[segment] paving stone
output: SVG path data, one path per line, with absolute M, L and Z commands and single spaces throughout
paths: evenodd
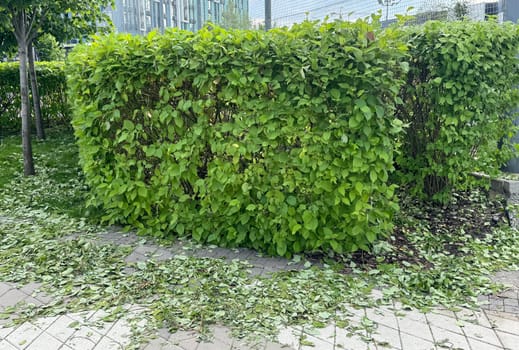
M 366 310 L 363 308 L 359 308 L 351 307 L 347 309 L 349 321 L 354 324 L 359 324 L 366 315 Z
M 302 335 L 302 330 L 301 328 L 293 327 L 287 327 L 289 328 L 284 328 L 280 330 L 277 341 L 282 345 L 286 345 L 293 348 L 298 349 L 300 344 L 300 339 Z
M 0 296 L 1 296 L 8 291 L 14 288 L 13 284 L 6 282 L 0 282 Z
M 75 350 L 90 350 L 95 348 L 97 342 L 96 342 L 92 339 L 84 337 L 72 335 L 65 343 L 66 345 Z
M 305 345 L 301 344 L 300 350 L 334 350 L 335 348 L 334 344 L 316 337 L 310 335 L 306 335 L 303 339 L 305 339 L 303 343 L 308 345 Z
M 456 313 L 451 310 L 444 308 L 434 308 L 431 313 L 440 315 L 451 318 L 451 319 L 456 320 Z
M 131 263 L 144 262 L 149 260 L 149 258 L 148 257 L 135 251 L 133 252 L 125 258 L 125 262 L 127 263 Z
M 137 246 L 134 250 L 135 253 L 138 253 L 147 256 L 151 257 L 157 250 L 159 247 L 155 245 L 147 244 L 143 245 L 141 245 Z
M 53 298 L 45 293 L 43 292 L 39 292 L 37 293 L 33 293 L 32 297 L 39 300 L 41 302 L 46 305 L 47 304 L 51 303 L 53 300 Z
M 519 299 L 519 290 L 515 289 L 508 289 L 499 293 L 498 292 L 498 296 L 504 298 Z
M 427 321 L 424 313 L 421 312 L 413 309 L 414 310 L 408 310 L 402 311 L 404 310 L 395 311 L 395 314 L 397 317 L 399 319 L 403 317 L 406 319 L 418 321 L 423 323 L 427 323 Z M 398 310 L 398 308 L 394 308 L 394 310 Z
M 10 314 L 8 318 L 0 319 L 0 328 L 5 327 L 11 327 L 13 323 L 14 320 L 16 319 L 17 315 L 13 313 L 14 314 Z
M 157 335 L 162 338 L 166 340 L 168 340 L 172 334 L 167 328 L 162 328 L 157 331 Z
M 51 334 L 59 340 L 64 342 L 75 332 L 74 328 L 69 327 L 75 320 L 66 315 L 62 315 L 55 320 L 46 330 L 47 334 Z
M 519 319 L 514 320 L 502 317 L 506 315 L 492 312 L 487 312 L 487 316 L 491 324 L 495 327 L 497 331 L 510 333 L 511 334 L 518 334 L 519 326 Z
M 296 349 L 285 345 L 278 344 L 280 343 L 267 342 L 265 345 L 264 350 L 293 350 Z
M 217 339 L 212 340 L 214 341 L 208 342 L 203 342 L 199 343 L 197 348 L 195 349 L 198 350 L 230 350 L 231 348 L 231 344 L 227 342 L 223 342 Z
M 517 350 L 519 347 L 519 336 L 516 331 L 515 335 L 513 334 L 501 332 L 499 331 L 500 330 L 496 331 L 497 335 L 506 349 L 509 350 Z
M 519 300 L 515 298 L 503 298 L 503 303 L 504 301 L 505 306 L 519 306 Z
M 503 348 L 501 345 L 497 346 L 491 345 L 487 343 L 473 339 L 469 338 L 468 341 L 472 350 L 502 350 Z
M 31 323 L 43 330 L 45 330 L 53 323 L 57 320 L 59 316 L 49 316 L 45 317 L 41 317 L 37 319 L 32 321 Z
M 249 249 L 241 248 L 239 249 L 238 250 L 239 254 L 238 255 L 236 258 L 242 260 L 248 260 L 249 257 L 256 253 L 255 251 Z
M 115 341 L 124 345 L 127 343 L 131 335 L 131 328 L 126 320 L 122 319 L 120 319 L 114 323 L 110 330 L 106 335 L 107 336 Z
M 422 313 L 422 320 L 414 320 L 410 318 L 404 317 L 398 317 L 399 329 L 401 333 L 405 333 L 409 335 L 417 337 L 429 342 L 435 342 L 431 332 L 430 328 L 424 315 Z
M 509 306 L 505 305 L 504 312 L 511 314 L 518 315 L 519 315 L 519 306 Z
M 229 249 L 228 249 L 217 247 L 206 250 L 204 255 L 211 258 L 226 258 L 231 259 L 237 256 L 238 254 Z
M 263 268 L 259 267 L 253 267 L 248 270 L 250 275 L 253 276 L 259 276 L 263 274 L 265 272 Z
M 199 343 L 197 339 L 198 338 L 189 338 L 191 339 L 186 339 L 181 341 L 177 344 L 174 343 L 174 344 L 179 346 L 181 349 L 186 350 L 196 350 L 198 347 Z
M 37 289 L 41 288 L 41 283 L 31 282 L 25 285 L 20 288 L 19 289 L 23 292 L 29 295 L 30 295 L 36 291 Z
M 454 311 L 454 318 L 460 320 L 473 320 L 475 317 L 475 310 L 465 308 L 461 308 Z
M 17 289 L 12 289 L 8 291 L 0 298 L 0 309 L 14 306 L 28 297 L 28 295 Z
M 41 329 L 29 323 L 25 323 L 18 327 L 12 332 L 8 336 L 6 339 L 8 341 L 12 344 L 22 349 L 26 349 L 30 344 L 34 340 L 44 332 Z
M 335 339 L 335 334 L 336 328 L 334 324 L 327 326 L 323 328 L 314 328 L 304 327 L 303 329 L 303 333 L 310 335 L 325 341 L 333 344 Z
M 482 310 L 480 311 L 474 311 L 474 318 L 472 319 L 472 323 L 478 325 L 488 328 L 493 328 L 493 326 L 488 319 L 486 314 Z
M 90 328 L 103 336 L 106 336 L 110 331 L 114 323 L 112 322 L 99 321 L 90 323 L 90 320 L 89 322 Z
M 179 346 L 175 345 L 164 339 L 160 337 L 155 339 L 154 339 L 147 344 L 142 347 L 142 350 L 183 350 Z
M 488 328 L 466 322 L 463 322 L 464 326 L 462 328 L 466 336 L 473 339 L 491 344 L 491 345 L 500 346 L 501 344 L 494 331 L 492 328 Z
M 59 340 L 46 333 L 43 333 L 35 339 L 26 349 L 29 350 L 55 350 L 60 348 L 62 344 Z M 82 349 L 80 350 L 90 350 L 86 348 Z
M 489 299 L 489 303 L 486 307 L 486 309 L 493 311 L 504 312 L 505 310 L 505 306 L 503 300 L 494 296 L 491 296 Z
M 461 349 L 466 350 L 470 350 L 469 345 L 465 336 L 450 331 L 445 329 L 439 328 L 435 326 L 431 326 L 431 330 L 435 341 L 435 344 L 441 347 L 443 346 L 447 348 Z
M 416 337 L 405 333 L 401 333 L 400 336 L 401 336 L 402 348 L 405 350 L 433 350 L 436 348 L 434 344 L 434 342 L 427 341 L 421 338 Z
M 430 326 L 432 326 L 450 331 L 451 332 L 456 333 L 462 335 L 464 334 L 462 329 L 458 326 L 457 322 L 458 321 L 454 318 L 432 313 L 428 313 L 430 314 L 426 314 L 426 318 Z
M 230 346 L 232 343 L 232 339 L 230 331 L 227 327 L 219 326 L 210 326 L 210 331 L 214 340 L 217 340 Z
M 385 298 L 384 297 L 384 295 L 382 291 L 377 289 L 372 289 L 369 294 L 369 297 L 376 300 Z
M 44 304 L 41 301 L 30 296 L 29 296 L 23 300 L 22 303 L 28 305 L 40 306 Z
M 174 333 L 173 333 L 168 340 L 173 343 L 178 343 L 182 341 L 192 339 L 196 339 L 198 335 L 195 331 L 178 331 Z
M 77 321 L 82 323 L 86 323 L 89 319 L 93 317 L 96 312 L 97 311 L 83 311 L 85 312 L 70 313 L 66 315 Z
M 99 342 L 93 349 L 96 350 L 124 350 L 124 346 L 121 344 L 117 342 L 112 339 L 105 336 Z
M 18 348 L 11 344 L 6 340 L 1 340 L 0 343 L 0 350 L 18 350 Z
M 403 349 L 400 340 L 399 331 L 396 329 L 388 327 L 383 325 L 379 325 L 376 330 L 372 336 L 377 345 L 380 345 L 384 347 L 388 346 L 397 349 Z
M 92 327 L 82 326 L 74 332 L 69 339 L 74 338 L 82 338 L 90 340 L 94 343 L 98 343 L 102 337 L 103 335 L 101 334 L 95 329 Z M 118 339 L 113 339 L 116 340 Z
M 364 311 L 366 312 L 366 317 L 372 321 L 376 322 L 377 324 L 387 326 L 398 330 L 398 324 L 395 314 L 390 310 L 385 310 L 381 308 L 368 308 Z
M 488 308 L 489 302 L 490 297 L 487 295 L 481 295 L 477 297 L 477 303 L 479 307 L 484 308 Z
M 502 271 L 496 273 L 492 276 L 492 280 L 496 282 L 501 283 L 505 285 L 509 285 L 515 287 L 515 288 L 519 288 L 519 271 Z
M 0 326 L 0 340 L 2 340 L 4 339 L 15 330 L 15 327 L 6 327 Z
M 335 342 L 335 349 L 356 350 L 365 350 L 369 348 L 368 343 L 362 339 L 359 335 L 354 334 L 350 335 L 348 331 L 338 328 L 337 327 Z
M 153 254 L 153 258 L 158 261 L 162 261 L 170 259 L 174 257 L 174 253 L 170 250 L 165 248 L 158 248 Z
M 233 341 L 231 347 L 232 350 L 264 350 L 267 342 L 264 340 L 255 340 L 237 339 L 233 339 Z M 288 349 L 286 346 L 284 350 Z M 280 346 L 282 345 L 277 344 Z

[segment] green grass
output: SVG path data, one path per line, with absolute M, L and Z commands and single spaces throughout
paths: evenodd
M 2 175 L 0 178 L 0 191 L 9 183 L 13 180 L 16 175 L 17 171 L 22 167 L 21 154 L 22 151 L 21 146 L 21 141 L 19 137 L 7 137 L 0 140 L 0 167 Z
M 34 208 L 43 208 L 58 213 L 65 213 L 74 217 L 84 216 L 86 212 L 84 196 L 86 192 L 78 162 L 78 150 L 72 132 L 61 130 L 50 130 L 48 134 L 48 138 L 42 141 L 34 139 L 32 143 L 36 175 L 28 177 L 23 177 L 23 163 L 21 141 L 20 136 L 9 136 L 0 140 L 0 163 L 2 174 L 0 178 L 0 190 L 8 196 L 16 197 L 20 204 Z

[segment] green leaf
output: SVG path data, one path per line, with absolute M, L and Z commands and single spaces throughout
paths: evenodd
M 276 243 L 277 254 L 280 256 L 284 256 L 287 251 L 287 246 L 285 241 L 280 241 Z
M 304 211 L 302 218 L 303 216 L 304 225 L 305 229 L 312 231 L 314 231 L 317 229 L 318 225 L 318 221 L 313 212 L 306 210 L 307 211 Z
M 123 125 L 123 129 L 130 131 L 133 131 L 135 127 L 134 123 L 132 121 L 128 120 L 124 120 Z

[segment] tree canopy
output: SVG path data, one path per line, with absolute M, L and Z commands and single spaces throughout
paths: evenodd
M 226 5 L 222 13 L 221 26 L 228 29 L 250 29 L 250 21 L 247 13 L 244 13 L 239 10 L 235 1 L 233 0 L 229 0 Z
M 113 5 L 113 0 L 3 0 L 0 4 L 0 25 L 5 34 L 0 34 L 4 40 L 9 40 L 9 35 L 14 35 L 18 49 L 18 57 L 20 64 L 20 84 L 21 106 L 20 114 L 22 121 L 22 140 L 24 160 L 24 175 L 31 175 L 35 173 L 32 154 L 29 103 L 28 59 L 32 59 L 32 53 L 28 57 L 28 51 L 32 46 L 33 41 L 42 33 L 51 33 L 61 41 L 75 37 L 79 38 L 89 33 L 94 33 L 105 28 L 110 19 L 103 11 L 104 6 Z M 34 76 L 30 79 L 35 82 Z

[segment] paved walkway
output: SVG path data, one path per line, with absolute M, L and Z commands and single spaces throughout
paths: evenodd
M 348 349 L 352 350 L 379 349 L 417 350 L 440 349 L 489 350 L 519 350 L 519 271 L 498 273 L 495 279 L 511 286 L 499 295 L 481 297 L 481 301 L 485 303 L 479 311 L 465 309 L 455 312 L 439 308 L 425 314 L 418 311 L 405 309 L 399 304 L 374 308 L 348 309 L 352 316 L 349 331 L 335 324 L 319 329 L 307 327 L 292 327 L 280 330 L 276 343 L 262 340 L 251 343 L 232 338 L 228 329 L 218 326 L 212 328 L 213 336 L 209 342 L 198 342 L 198 333 L 181 331 L 173 334 L 161 329 L 150 342 L 143 346 L 142 350 L 208 350 L 254 349 L 267 350 L 286 349 L 301 350 L 316 349 L 323 350 Z M 103 310 L 69 314 L 42 318 L 13 327 L 7 326 L 8 320 L 0 320 L 0 350 L 26 349 L 31 350 L 100 350 L 125 349 L 130 343 L 132 319 L 146 310 L 138 305 L 129 305 L 127 316 L 113 322 L 104 322 L 103 318 L 107 313 Z M 252 273 L 259 275 L 286 269 L 302 268 L 302 265 L 280 258 L 264 258 L 247 249 L 193 248 L 179 243 L 169 249 L 152 244 L 137 244 L 138 238 L 132 235 L 123 235 L 116 231 L 102 234 L 97 239 L 108 242 L 137 245 L 127 259 L 128 262 L 144 261 L 152 256 L 157 260 L 169 258 L 179 253 L 202 257 L 223 257 L 246 260 L 253 265 Z M 39 285 L 34 283 L 22 286 L 0 281 L 0 314 L 6 308 L 21 302 L 42 305 L 51 302 L 50 298 L 38 291 Z M 358 325 L 359 332 L 351 333 L 352 325 Z M 375 297 L 383 294 L 375 291 Z

